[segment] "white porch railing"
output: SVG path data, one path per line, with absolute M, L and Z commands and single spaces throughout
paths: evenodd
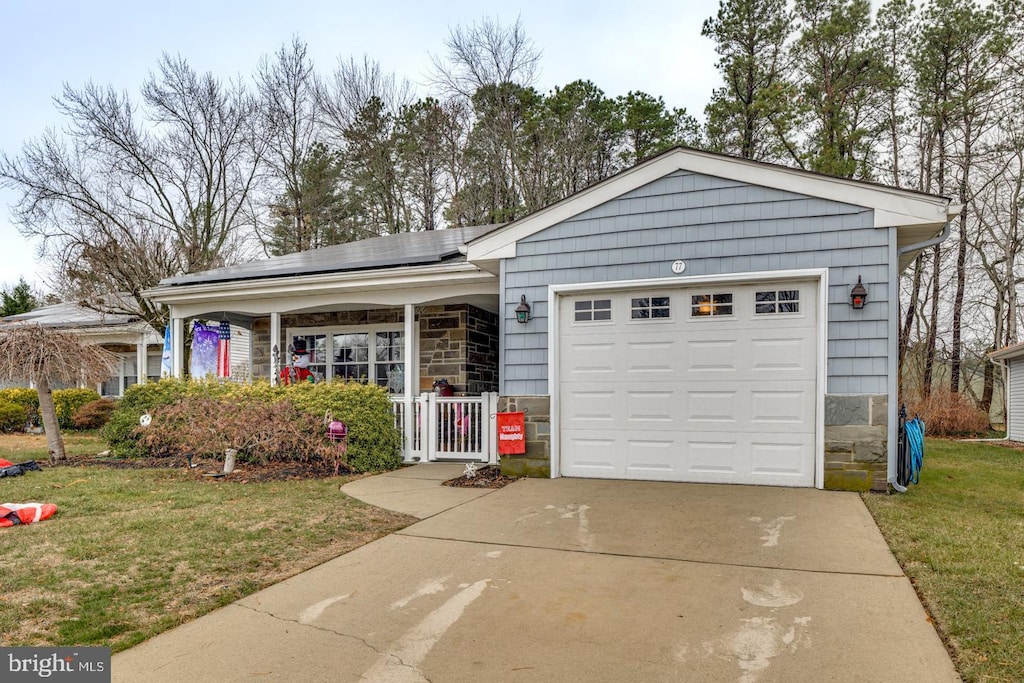
M 434 393 L 426 393 L 408 399 L 401 397 L 392 397 L 396 426 L 403 438 L 403 458 L 405 462 L 423 462 L 443 460 L 455 460 L 497 463 L 496 417 L 497 407 L 497 393 L 492 392 L 473 397 L 441 397 Z M 410 408 L 413 412 L 412 434 L 404 435 L 405 415 Z

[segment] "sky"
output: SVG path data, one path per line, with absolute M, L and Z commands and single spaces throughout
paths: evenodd
M 423 95 L 431 56 L 442 54 L 451 27 L 469 26 L 487 16 L 511 25 L 519 16 L 528 35 L 542 54 L 537 89 L 544 92 L 578 79 L 590 79 L 611 98 L 635 89 L 664 98 L 669 107 L 683 107 L 700 120 L 711 91 L 719 84 L 714 45 L 700 34 L 703 21 L 717 12 L 718 0 L 592 0 L 588 2 L 517 2 L 487 0 L 436 2 L 393 0 L 389 3 L 318 0 L 296 2 L 183 0 L 171 4 L 101 0 L 4 0 L 0 5 L 0 26 L 6 27 L 0 49 L 0 150 L 13 157 L 19 154 L 24 142 L 65 124 L 52 103 L 66 83 L 76 87 L 91 81 L 126 91 L 136 99 L 139 88 L 164 52 L 183 56 L 197 71 L 249 80 L 262 56 L 271 54 L 295 36 L 302 38 L 319 73 L 329 74 L 340 59 L 369 57 L 381 63 L 382 68 L 410 81 Z M 0 288 L 9 288 L 21 278 L 45 291 L 48 275 L 37 254 L 39 245 L 22 238 L 11 217 L 10 207 L 18 200 L 18 193 L 0 188 Z

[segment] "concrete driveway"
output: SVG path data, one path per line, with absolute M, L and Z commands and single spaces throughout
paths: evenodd
M 344 490 L 371 503 L 427 517 L 423 521 L 113 657 L 114 681 L 434 681 L 735 681 L 741 683 L 812 681 L 959 681 L 951 662 L 912 589 L 857 495 L 817 490 L 565 479 L 519 481 L 503 489 L 477 491 L 438 486 L 439 481 L 459 474 L 461 466 L 419 466 L 349 484 Z

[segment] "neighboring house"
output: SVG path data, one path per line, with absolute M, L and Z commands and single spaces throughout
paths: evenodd
M 1024 441 L 1024 343 L 1018 343 L 1000 349 L 989 354 L 989 358 L 1003 368 L 1004 390 L 1006 410 L 1006 432 L 1007 439 L 1015 441 Z
M 117 397 L 122 395 L 128 386 L 148 379 L 152 381 L 160 378 L 160 362 L 163 340 L 147 323 L 131 316 L 106 314 L 70 303 L 62 303 L 38 308 L 29 312 L 3 318 L 3 324 L 38 324 L 44 327 L 61 329 L 73 332 L 87 343 L 100 345 L 118 356 L 117 374 L 94 388 L 103 396 Z M 145 368 L 144 377 L 139 378 L 138 368 Z
M 510 224 L 393 235 L 164 280 L 147 295 L 171 307 L 175 372 L 181 374 L 185 320 L 228 314 L 251 329 L 253 376 L 276 378 L 290 346 L 302 338 L 313 351 L 312 368 L 324 376 L 377 382 L 393 391 L 409 460 L 459 455 L 436 445 L 454 438 L 493 439 L 493 426 L 483 425 L 496 390 L 498 411 L 525 411 L 527 452 L 501 461 L 511 471 L 545 475 L 805 486 L 860 490 L 885 488 L 895 472 L 898 274 L 920 250 L 943 239 L 958 208 L 949 199 L 678 147 Z M 442 377 L 460 394 L 484 396 L 482 405 L 416 396 Z M 475 422 L 462 417 L 480 409 Z

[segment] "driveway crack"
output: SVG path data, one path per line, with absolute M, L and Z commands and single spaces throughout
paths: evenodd
M 302 622 L 296 619 L 282 617 L 272 612 L 239 603 L 235 603 L 236 606 L 243 608 L 262 615 L 268 616 L 280 622 L 294 624 L 304 628 L 308 628 L 322 632 L 357 641 L 365 647 L 376 654 L 394 656 L 389 652 L 383 651 L 369 642 L 364 638 L 359 636 L 312 624 Z

